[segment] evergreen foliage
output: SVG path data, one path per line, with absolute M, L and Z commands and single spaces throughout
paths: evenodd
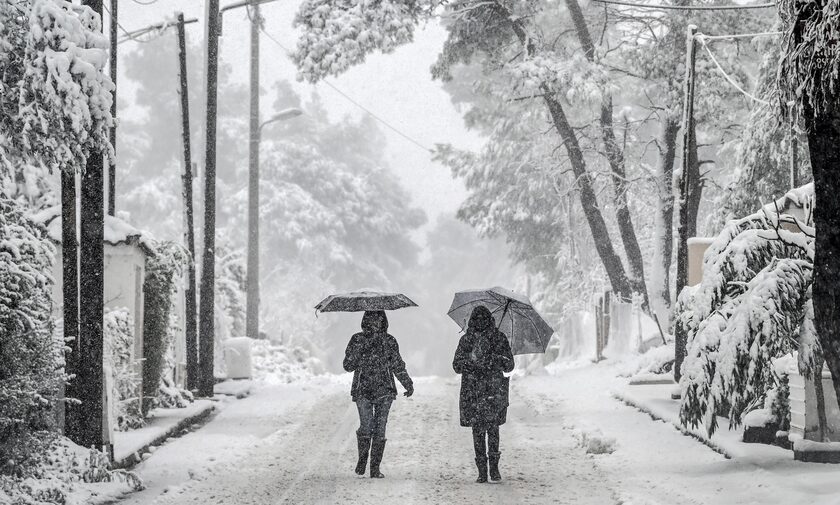
M 50 311 L 52 306 L 51 290 L 53 281 L 51 273 L 54 250 L 41 228 L 27 220 L 19 203 L 0 197 L 0 463 L 0 473 L 14 473 L 41 444 L 34 443 L 55 428 L 55 407 L 62 378 L 61 370 L 63 345 L 54 341 Z
M 170 318 L 174 295 L 188 257 L 188 252 L 180 245 L 174 242 L 161 242 L 155 247 L 155 252 L 146 259 L 144 290 L 144 340 L 143 393 L 143 410 L 144 416 L 153 407 L 161 385 L 161 377 L 165 366 L 166 353 L 171 341 Z
M 739 221 L 731 221 L 710 247 L 705 256 L 703 281 L 700 285 L 685 290 L 680 297 L 676 311 L 679 323 L 688 333 L 687 355 L 680 384 L 682 392 L 681 421 L 688 426 L 703 424 L 711 435 L 717 428 L 717 414 L 727 414 L 731 426 L 739 425 L 743 415 L 778 382 L 770 361 L 797 350 L 808 356 L 815 352 L 813 339 L 802 336 L 803 329 L 808 328 L 813 314 L 809 309 L 813 276 L 814 228 L 789 215 L 777 213 L 778 203 Z M 814 188 L 807 186 L 789 194 L 790 199 L 811 205 Z M 809 362 L 802 362 L 803 374 L 810 374 Z M 799 231 L 789 231 L 785 226 L 799 227 Z

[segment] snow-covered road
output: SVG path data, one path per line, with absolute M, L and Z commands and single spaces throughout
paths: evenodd
M 626 383 L 610 365 L 577 365 L 553 370 L 555 375 L 513 377 L 508 423 L 501 428 L 503 483 L 476 485 L 470 431 L 458 425 L 458 378 L 419 378 L 413 399 L 399 398 L 392 408 L 383 466 L 385 480 L 359 479 L 353 473 L 356 455 L 355 433 L 357 416 L 349 395 L 349 376 L 319 378 L 288 385 L 258 387 L 250 398 L 223 402 L 220 413 L 203 428 L 163 445 L 136 469 L 149 488 L 125 498 L 120 505 L 187 504 L 261 505 L 266 504 L 470 504 L 695 505 L 738 505 L 774 503 L 840 505 L 840 467 L 788 461 L 766 466 L 726 458 L 675 429 L 613 399 L 611 391 Z M 585 438 L 615 448 L 613 453 L 587 454 L 582 442 Z
M 523 397 L 513 399 L 508 422 L 502 429 L 502 469 L 505 480 L 497 484 L 476 485 L 470 431 L 458 425 L 457 409 L 458 383 L 455 379 L 418 379 L 415 397 L 407 400 L 401 397 L 394 405 L 388 427 L 388 443 L 382 467 L 386 480 L 359 479 L 352 473 L 356 456 L 355 431 L 358 419 L 344 383 L 326 382 L 310 387 L 309 393 L 287 395 L 289 388 L 268 388 L 247 399 L 228 406 L 208 427 L 163 446 L 138 469 L 149 485 L 149 490 L 127 498 L 125 504 L 293 504 L 474 503 L 551 503 L 602 504 L 615 502 L 608 478 L 581 448 L 572 430 L 564 430 L 561 412 L 537 413 Z M 160 466 L 175 467 L 175 472 L 161 472 Z M 239 443 L 230 439 L 242 433 Z M 215 443 L 227 448 L 219 451 Z M 247 419 L 259 413 L 259 419 Z M 219 430 L 233 430 L 228 435 Z

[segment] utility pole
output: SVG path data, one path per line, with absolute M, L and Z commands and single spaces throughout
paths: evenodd
M 180 101 L 184 158 L 183 189 L 184 213 L 184 239 L 190 255 L 187 271 L 187 287 L 185 291 L 185 299 L 186 319 L 185 323 L 186 345 L 187 389 L 191 391 L 197 389 L 199 373 L 198 364 L 197 327 L 195 248 L 194 226 L 193 219 L 193 181 L 189 111 L 188 84 L 184 14 L 179 12 L 177 16 L 177 36 L 179 52 Z
M 111 108 L 111 114 L 115 121 L 110 130 L 110 141 L 113 151 L 113 155 L 109 163 L 108 178 L 108 215 L 115 216 L 116 174 L 116 133 L 117 99 L 116 83 L 117 85 L 117 69 L 118 17 L 117 8 L 118 0 L 111 0 L 110 5 L 110 52 L 109 67 L 111 79 L 114 85 L 113 98 Z
M 204 229 L 200 294 L 199 347 L 199 359 L 201 374 L 198 395 L 208 397 L 213 396 L 214 377 L 213 373 L 214 357 L 214 310 L 215 236 L 215 210 L 216 144 L 217 88 L 219 24 L 219 0 L 207 0 L 207 74 L 205 167 L 204 176 Z
M 63 336 L 69 350 L 65 352 L 65 372 L 71 376 L 77 376 L 80 367 L 79 328 L 78 249 L 76 176 L 75 169 L 63 169 L 61 175 L 62 249 Z M 76 406 L 65 401 L 64 405 L 65 417 L 65 434 L 74 441 L 80 440 L 78 430 L 80 424 L 77 420 Z M 66 386 L 64 397 L 69 398 L 79 398 L 77 379 L 71 379 Z
M 81 222 L 79 240 L 80 245 L 79 280 L 79 329 L 75 392 L 81 404 L 73 407 L 73 420 L 78 423 L 73 431 L 78 437 L 75 441 L 84 447 L 101 449 L 104 442 L 103 429 L 103 327 L 104 287 L 103 281 L 104 259 L 103 241 L 104 237 L 104 154 L 102 149 L 96 149 L 89 154 L 81 184 Z M 84 0 L 83 5 L 88 6 L 102 18 L 103 10 L 103 0 Z
M 259 83 L 259 40 L 261 19 L 258 0 L 252 0 L 249 8 L 251 24 L 250 39 L 250 110 L 249 133 L 249 172 L 248 195 L 248 236 L 246 290 L 246 336 L 253 338 L 259 338 L 259 301 L 260 297 L 259 280 L 259 159 L 260 136 Z
M 692 225 L 689 213 L 689 201 L 694 187 L 697 183 L 694 172 L 697 168 L 696 134 L 695 127 L 694 109 L 696 46 L 697 27 L 693 25 L 687 26 L 686 55 L 685 96 L 684 105 L 682 130 L 683 138 L 683 164 L 679 184 L 679 214 L 676 292 L 678 296 L 687 284 L 688 272 L 688 238 L 696 226 L 696 222 Z M 675 334 L 675 358 L 674 371 L 675 379 L 679 381 L 681 374 L 680 368 L 686 354 L 687 336 L 681 325 L 677 325 L 677 330 Z

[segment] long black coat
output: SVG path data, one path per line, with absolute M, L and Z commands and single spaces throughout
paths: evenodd
M 413 390 L 413 384 L 399 351 L 399 346 L 395 338 L 387 332 L 387 319 L 384 312 L 366 312 L 362 322 L 363 331 L 353 335 L 346 349 L 343 366 L 346 371 L 354 373 L 351 394 L 353 402 L 360 398 L 375 400 L 385 397 L 395 399 L 397 394 L 394 376 L 398 379 L 406 390 Z
M 507 337 L 492 325 L 481 330 L 471 327 L 461 338 L 453 362 L 455 372 L 462 375 L 459 403 L 460 411 L 460 425 L 465 426 L 489 427 L 505 424 L 509 394 L 509 381 L 502 373 L 512 371 L 514 367 L 514 359 Z

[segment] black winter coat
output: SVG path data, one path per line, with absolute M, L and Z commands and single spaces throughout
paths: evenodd
M 453 362 L 455 372 L 462 375 L 459 403 L 460 411 L 460 425 L 465 426 L 489 427 L 505 424 L 509 393 L 509 380 L 502 373 L 513 371 L 514 361 L 510 345 L 506 336 L 492 325 L 480 332 L 469 328 L 460 341 Z
M 353 401 L 362 398 L 376 400 L 385 397 L 396 398 L 397 392 L 394 379 L 395 375 L 406 391 L 413 391 L 413 384 L 399 351 L 399 346 L 395 338 L 382 330 L 387 330 L 387 319 L 384 319 L 384 313 L 372 312 L 370 316 L 366 313 L 363 319 L 363 331 L 352 336 L 346 350 L 343 366 L 346 371 L 354 373 L 351 394 Z

